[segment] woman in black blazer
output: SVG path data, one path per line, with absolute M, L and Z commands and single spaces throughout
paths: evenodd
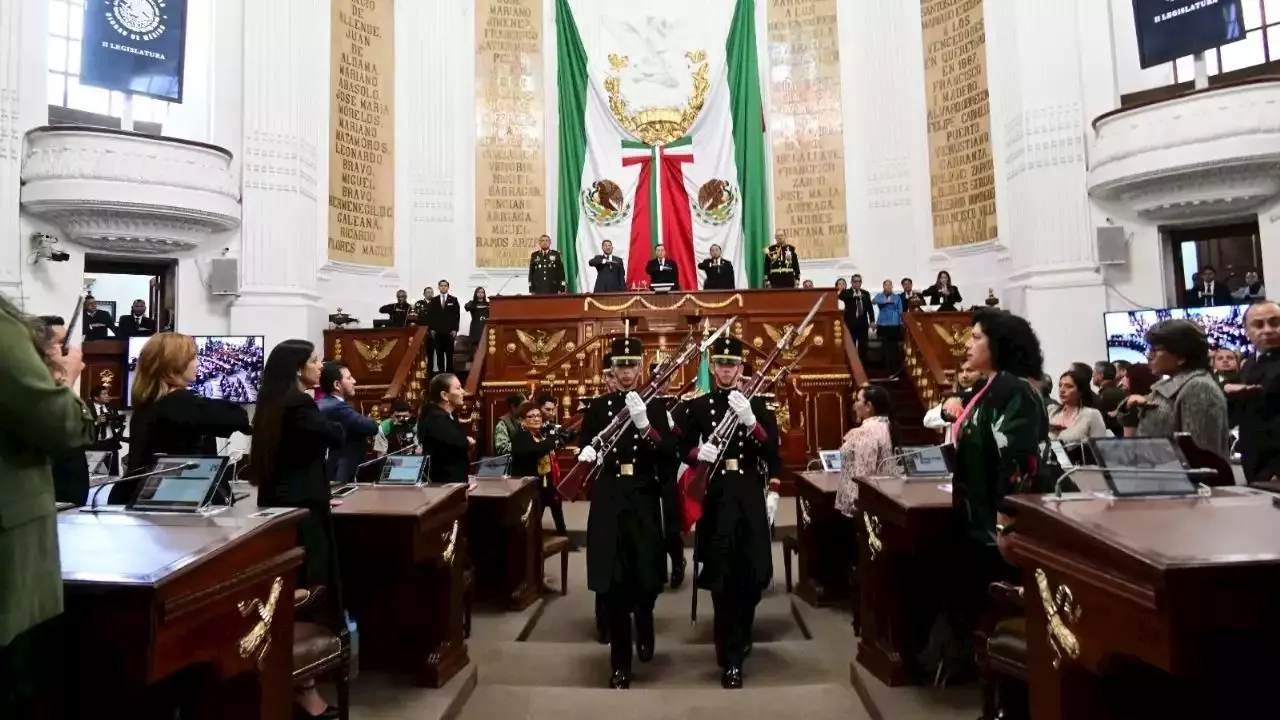
M 251 482 L 258 487 L 257 503 L 259 507 L 295 507 L 308 509 L 308 515 L 299 524 L 299 536 L 306 553 L 300 588 L 307 589 L 322 586 L 328 588 L 327 609 L 337 618 L 344 607 L 337 561 L 337 549 L 331 510 L 330 485 L 325 461 L 327 450 L 341 448 L 346 433 L 340 424 L 326 420 L 309 391 L 319 384 L 321 365 L 312 342 L 291 338 L 272 348 L 263 371 L 252 435 Z M 328 711 L 313 685 L 298 690 L 296 713 L 319 716 Z
M 429 459 L 429 479 L 435 484 L 464 483 L 469 479 L 470 450 L 475 444 L 455 417 L 455 413 L 462 408 L 464 401 L 464 391 L 458 378 L 450 373 L 440 373 L 431 378 L 427 396 L 419 416 L 417 433 L 423 452 Z
M 247 434 L 251 431 L 248 414 L 242 406 L 223 400 L 205 398 L 187 388 L 195 380 L 197 369 L 195 341 L 192 337 L 176 333 L 160 333 L 147 340 L 139 354 L 131 388 L 133 412 L 129 428 L 129 451 L 124 476 L 146 472 L 158 455 L 218 455 L 217 438 L 227 438 L 237 432 Z M 126 504 L 132 501 L 140 481 L 120 481 L 113 486 L 108 500 L 113 504 Z
M 938 306 L 938 311 L 947 312 L 955 312 L 958 305 L 963 299 L 958 288 L 951 284 L 951 277 L 948 271 L 942 270 L 937 275 L 934 285 L 924 290 L 920 295 L 927 300 L 931 306 Z
M 486 291 L 483 287 L 477 287 L 473 293 L 473 299 L 465 304 L 464 308 L 470 315 L 469 335 L 472 351 L 481 342 L 490 312 L 490 303 Z
M 515 416 L 521 423 L 521 427 L 511 438 L 512 447 L 510 465 L 507 473 L 509 477 L 537 477 L 543 506 L 550 509 L 557 536 L 568 536 L 561 502 L 555 489 L 560 476 L 556 452 L 558 445 L 555 437 L 544 437 L 542 432 L 543 422 L 540 407 L 536 402 L 526 402 L 516 410 Z

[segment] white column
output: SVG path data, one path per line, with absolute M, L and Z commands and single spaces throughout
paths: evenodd
M 241 235 L 241 294 L 231 310 L 231 333 L 265 335 L 267 347 L 289 338 L 321 339 L 325 313 L 315 289 L 325 229 L 319 224 L 326 213 L 327 181 L 317 171 L 317 157 L 327 146 L 323 140 L 328 127 L 330 98 L 327 93 L 330 3 L 326 0 L 275 0 L 244 3 L 243 220 Z
M 987 0 L 985 7 L 990 75 L 993 137 L 1001 182 L 996 186 L 1001 238 L 1009 248 L 1013 268 L 1003 305 L 1027 317 L 1038 332 L 1046 358 L 1045 371 L 1056 376 L 1072 361 L 1091 362 L 1105 357 L 1102 315 L 1106 308 L 1106 294 L 1095 258 L 1094 221 L 1086 190 L 1085 130 L 1086 126 L 1086 90 L 1082 67 L 1097 67 L 1081 55 L 1099 49 L 1089 37 L 1097 33 L 1109 43 L 1110 25 L 1091 11 L 1097 0 L 1066 4 L 1044 0 Z
M 23 288 L 23 275 L 30 246 L 27 229 L 21 221 L 19 201 L 24 134 L 30 129 L 47 123 L 46 65 L 47 61 L 48 12 L 46 3 L 41 0 L 4 0 L 0 5 L 0 293 L 21 306 L 29 293 Z

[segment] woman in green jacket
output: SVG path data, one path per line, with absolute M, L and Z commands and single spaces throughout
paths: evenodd
M 34 678 L 39 671 L 30 653 L 39 649 L 38 626 L 62 612 L 62 585 L 55 520 L 54 488 L 50 466 L 51 457 L 91 442 L 94 421 L 88 409 L 70 388 L 82 372 L 83 360 L 78 347 L 64 353 L 47 353 L 41 343 L 44 333 L 39 323 L 23 315 L 6 298 L 0 297 L 0 420 L 0 717 L 24 717 L 20 704 L 32 689 L 27 676 Z

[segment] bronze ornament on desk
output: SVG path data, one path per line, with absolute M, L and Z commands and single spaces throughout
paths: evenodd
M 238 640 L 238 650 L 241 658 L 246 659 L 254 657 L 259 666 L 271 646 L 271 628 L 276 609 L 283 587 L 283 578 L 277 577 L 273 580 L 266 603 L 258 599 L 238 603 L 237 607 L 241 616 L 248 617 L 256 613 L 257 621 L 247 634 Z
M 398 344 L 399 338 L 387 340 L 375 339 L 367 343 L 361 340 L 354 340 L 356 350 L 365 362 L 368 370 L 375 373 L 382 372 L 384 363 Z
M 1036 582 L 1047 620 L 1047 629 L 1049 644 L 1056 656 L 1053 662 L 1054 669 L 1060 668 L 1063 659 L 1077 659 L 1080 654 L 1080 646 L 1078 638 L 1070 626 L 1077 623 L 1082 613 L 1082 609 L 1075 600 L 1073 592 L 1066 584 L 1060 584 L 1055 591 L 1051 589 L 1044 569 L 1037 568 L 1035 572 Z

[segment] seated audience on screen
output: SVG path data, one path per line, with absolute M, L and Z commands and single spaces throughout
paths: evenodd
M 325 394 L 316 404 L 326 419 L 342 426 L 346 436 L 343 444 L 330 453 L 328 461 L 331 482 L 346 484 L 354 481 L 357 468 L 365 459 L 367 439 L 377 434 L 378 426 L 374 420 L 359 413 L 348 401 L 355 396 L 356 383 L 347 366 L 340 361 L 327 361 L 322 365 L 319 382 Z
M 419 414 L 417 436 L 422 444 L 423 454 L 429 458 L 430 467 L 429 472 L 430 481 L 435 484 L 464 483 L 469 479 L 469 454 L 476 441 L 467 435 L 463 426 L 455 417 L 464 404 L 464 391 L 458 378 L 450 373 L 441 373 L 434 376 L 429 382 L 426 400 Z
M 1176 433 L 1187 433 L 1198 447 L 1226 459 L 1231 456 L 1226 397 L 1209 371 L 1210 360 L 1208 340 L 1204 330 L 1193 321 L 1182 319 L 1160 321 L 1148 331 L 1146 339 L 1150 348 L 1149 365 L 1154 375 L 1166 376 L 1154 383 L 1148 396 L 1132 395 L 1126 400 L 1126 405 L 1139 407 L 1140 414 L 1135 435 L 1141 437 L 1170 437 Z
M 1059 379 L 1059 406 L 1049 409 L 1049 438 L 1067 441 L 1082 441 L 1092 437 L 1106 437 L 1112 435 L 1107 429 L 1101 412 L 1094 406 L 1096 401 L 1089 383 L 1089 376 L 1081 374 L 1077 371 L 1064 373 Z
M 131 390 L 133 412 L 129 428 L 129 451 L 125 477 L 147 471 L 158 455 L 215 455 L 219 453 L 217 438 L 228 438 L 235 432 L 250 434 L 250 422 L 245 408 L 232 402 L 202 397 L 188 388 L 196 377 L 196 344 L 192 337 L 176 333 L 160 333 L 147 340 L 138 357 Z M 126 504 L 132 501 L 139 481 L 116 482 L 109 499 L 112 504 Z

